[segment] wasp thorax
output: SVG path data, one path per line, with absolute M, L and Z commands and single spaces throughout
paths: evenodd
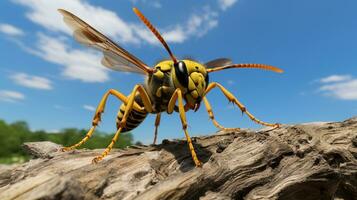
M 185 99 L 191 108 L 197 107 L 201 101 L 208 83 L 208 75 L 204 66 L 197 62 L 190 60 L 183 60 L 178 62 L 174 65 L 175 71 L 175 76 L 179 85 L 182 90 L 184 94 Z

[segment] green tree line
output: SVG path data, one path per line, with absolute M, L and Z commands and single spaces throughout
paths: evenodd
M 69 128 L 64 129 L 59 132 L 54 133 L 48 132 L 42 130 L 36 131 L 31 131 L 28 124 L 24 121 L 18 121 L 10 124 L 0 119 L 0 163 L 8 163 L 21 162 L 26 161 L 29 157 L 26 153 L 21 146 L 24 142 L 45 141 L 51 141 L 64 146 L 69 146 L 79 141 L 86 135 L 87 131 L 83 129 Z M 109 134 L 102 132 L 96 131 L 93 135 L 88 142 L 81 146 L 81 148 L 95 149 L 96 148 L 105 148 L 111 141 L 113 134 Z M 115 145 L 115 148 L 123 148 L 132 144 L 133 138 L 131 133 L 122 133 L 119 139 Z

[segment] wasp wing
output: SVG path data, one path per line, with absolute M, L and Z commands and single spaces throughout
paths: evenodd
M 206 67 L 207 68 L 212 68 L 219 67 L 232 64 L 232 60 L 227 58 L 217 58 L 219 59 L 215 59 L 208 62 L 204 64 Z
M 76 40 L 80 43 L 97 49 L 103 52 L 102 64 L 107 67 L 114 70 L 118 71 L 122 71 L 146 74 L 154 71 L 139 59 L 133 55 L 128 52 L 117 44 L 101 33 L 79 18 L 73 14 L 67 11 L 62 9 L 57 10 L 63 15 L 63 19 L 66 24 L 73 30 L 73 35 Z

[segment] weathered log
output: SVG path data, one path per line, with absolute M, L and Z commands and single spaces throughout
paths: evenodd
M 225 199 L 289 199 L 293 200 L 302 199 L 306 200 L 325 199 L 357 199 L 357 117 L 341 122 L 300 124 L 296 125 L 284 125 L 280 128 L 272 130 L 267 128 L 256 131 L 247 130 L 235 131 L 220 131 L 213 135 L 192 138 L 200 160 L 204 163 L 202 168 L 195 168 L 185 140 L 164 140 L 161 145 L 141 146 L 132 146 L 123 150 L 113 150 L 105 160 L 97 164 L 91 164 L 91 159 L 103 150 L 76 150 L 72 152 L 58 152 L 59 145 L 48 142 L 27 143 L 23 145 L 35 158 L 26 163 L 9 168 L 0 168 L 0 200 L 17 199 L 141 199 L 147 200 L 156 199 L 198 199 L 202 200 Z

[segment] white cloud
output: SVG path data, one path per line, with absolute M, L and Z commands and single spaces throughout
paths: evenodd
M 0 32 L 1 32 L 10 36 L 20 36 L 24 35 L 23 29 L 22 31 L 21 29 L 9 24 L 0 24 Z
M 184 42 L 187 38 L 187 35 L 183 29 L 183 27 L 181 26 L 176 26 L 175 28 L 170 31 L 164 32 L 163 36 L 167 42 L 180 43 Z
M 52 83 L 49 79 L 42 77 L 29 75 L 25 73 L 18 73 L 16 74 L 15 74 L 10 77 L 14 82 L 18 84 L 26 87 L 44 90 L 49 90 L 53 89 L 52 84 Z
M 68 10 L 72 12 L 85 21 L 90 23 L 94 27 L 100 31 L 111 37 L 124 43 L 128 42 L 135 43 L 139 42 L 135 36 L 129 24 L 123 20 L 114 12 L 103 8 L 98 6 L 94 6 L 85 1 L 81 0 L 58 0 L 54 1 L 42 0 L 12 0 L 15 2 L 30 8 L 30 11 L 26 13 L 26 16 L 33 22 L 40 25 L 45 28 L 52 31 L 61 32 L 72 36 L 72 32 L 62 21 L 62 15 L 56 11 L 60 8 Z
M 218 3 L 221 9 L 224 11 L 234 5 L 237 1 L 238 0 L 218 0 Z
M 30 10 L 26 15 L 31 21 L 38 24 L 47 29 L 52 31 L 64 33 L 68 35 L 73 34 L 70 30 L 62 21 L 62 16 L 57 11 L 58 8 L 62 8 L 70 11 L 94 27 L 108 36 L 122 43 L 140 43 L 143 41 L 147 42 L 151 44 L 157 43 L 156 39 L 142 23 L 137 20 L 134 22 L 127 22 L 118 16 L 115 12 L 98 6 L 94 6 L 83 0 L 58 0 L 54 1 L 42 0 L 13 0 L 14 2 L 30 8 Z M 185 23 L 181 23 L 160 29 L 164 36 L 167 42 L 181 43 L 191 37 L 201 37 L 218 24 L 218 13 L 212 10 L 207 6 L 203 6 L 203 10 L 198 12 L 200 14 L 194 14 L 189 17 Z
M 90 111 L 95 111 L 96 109 L 96 108 L 90 105 L 83 105 L 83 108 Z
M 326 95 L 334 97 L 339 99 L 346 100 L 357 100 L 357 78 L 352 78 L 352 76 L 348 75 L 334 75 L 320 79 L 320 81 L 323 85 L 319 88 L 321 92 L 322 90 Z
M 10 102 L 14 102 L 25 99 L 25 95 L 19 92 L 8 90 L 0 90 L 0 100 L 3 101 Z
M 202 8 L 204 9 L 198 14 L 194 14 L 190 16 L 186 22 L 187 23 L 177 25 L 170 29 L 165 29 L 168 30 L 163 32 L 163 36 L 168 42 L 181 43 L 187 40 L 188 38 L 193 37 L 200 37 L 204 35 L 210 30 L 218 25 L 218 13 L 212 10 L 207 6 Z
M 351 80 L 352 77 L 349 75 L 333 75 L 320 79 L 320 82 L 323 83 L 337 82 Z
M 32 50 L 31 54 L 32 53 L 50 62 L 63 66 L 64 68 L 62 75 L 70 79 L 76 79 L 80 80 L 84 82 L 103 82 L 109 80 L 108 69 L 100 65 L 101 54 L 93 50 L 81 50 L 72 48 L 67 45 L 67 41 L 63 38 L 57 38 L 48 36 L 43 34 L 38 34 L 39 40 L 37 45 L 39 49 Z

